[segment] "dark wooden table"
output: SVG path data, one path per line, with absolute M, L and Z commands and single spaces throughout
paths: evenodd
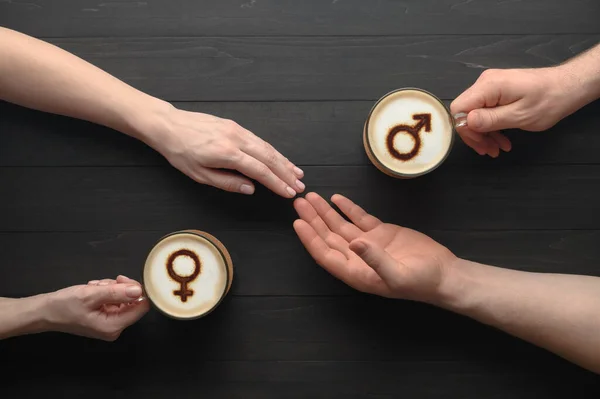
M 600 389 L 597 377 L 533 346 L 459 316 L 424 305 L 369 297 L 352 291 L 320 269 L 307 254 L 290 227 L 295 217 L 291 202 L 277 197 L 261 187 L 251 199 L 195 184 L 142 144 L 111 130 L 78 121 L 0 103 L 0 296 L 27 296 L 122 273 L 138 279 L 148 250 L 162 234 L 189 227 L 213 232 L 231 251 L 238 272 L 231 295 L 215 314 L 196 322 L 175 322 L 152 311 L 114 344 L 51 333 L 0 342 L 0 398 L 37 398 L 52 393 L 64 398 L 516 398 L 598 398 Z M 496 160 L 480 157 L 459 142 L 445 165 L 432 174 L 409 182 L 389 179 L 370 165 L 360 143 L 363 120 L 375 100 L 389 90 L 405 86 L 426 88 L 449 102 L 474 81 L 485 68 L 538 67 L 561 62 L 600 41 L 600 3 L 596 0 L 402 0 L 205 0 L 89 1 L 0 0 L 0 24 L 52 42 L 81 56 L 136 87 L 188 109 L 234 119 L 268 141 L 305 170 L 308 189 L 326 196 L 342 192 L 381 218 L 426 232 L 464 257 L 505 267 L 531 271 L 600 274 L 600 135 L 600 103 L 592 104 L 546 133 L 509 132 L 515 149 Z

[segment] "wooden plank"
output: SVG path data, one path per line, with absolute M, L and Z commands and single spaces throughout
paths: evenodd
M 474 82 L 483 70 L 488 68 L 541 67 L 559 63 L 598 43 L 600 34 L 571 35 L 501 36 L 496 35 L 464 36 L 456 35 L 434 36 L 364 37 L 254 37 L 52 39 L 53 43 L 80 56 L 121 79 L 144 91 L 169 101 L 273 101 L 312 100 L 374 100 L 393 89 L 410 86 L 427 89 L 443 99 L 453 99 Z
M 39 397 L 50 392 L 60 392 L 61 398 L 106 398 L 125 399 L 129 397 L 160 398 L 171 397 L 176 390 L 178 398 L 195 398 L 200 391 L 203 396 L 218 399 L 298 399 L 361 398 L 393 399 L 399 397 L 398 391 L 411 398 L 439 399 L 448 397 L 448 393 L 464 399 L 494 399 L 500 397 L 523 399 L 534 397 L 561 399 L 573 395 L 580 399 L 597 398 L 600 391 L 593 375 L 578 371 L 564 370 L 558 367 L 550 374 L 543 375 L 539 372 L 495 374 L 489 370 L 455 371 L 456 365 L 423 364 L 414 371 L 413 366 L 390 362 L 341 363 L 335 362 L 269 362 L 219 363 L 198 361 L 193 369 L 180 369 L 176 363 L 155 365 L 154 358 L 149 365 L 140 364 L 125 372 L 125 365 L 115 366 L 121 373 L 103 368 L 96 363 L 85 367 L 72 365 L 48 367 L 50 372 L 42 372 L 42 366 L 15 367 L 6 373 L 7 382 L 3 386 L 4 392 L 11 396 Z M 82 363 L 91 362 L 89 358 L 79 357 Z
M 187 228 L 209 229 L 245 229 L 256 230 L 289 229 L 297 216 L 290 201 L 277 196 L 261 186 L 257 186 L 257 193 L 251 197 L 229 193 L 196 183 L 171 167 L 141 168 L 0 168 L 0 182 L 4 193 L 0 200 L 1 231 L 117 231 L 136 230 L 169 231 Z M 385 221 L 418 229 L 487 230 L 560 229 L 594 229 L 598 227 L 597 204 L 600 199 L 600 167 L 592 165 L 542 166 L 490 166 L 477 168 L 448 166 L 422 178 L 401 181 L 387 177 L 371 166 L 353 167 L 305 167 L 307 190 L 315 191 L 328 198 L 335 193 L 346 195 Z
M 347 393 L 353 397 L 395 397 L 400 390 L 411 397 L 443 398 L 449 392 L 468 398 L 526 397 L 563 398 L 566 392 L 564 381 L 569 380 L 568 392 L 582 392 L 577 397 L 587 398 L 599 392 L 597 378 L 540 349 L 492 329 L 444 311 L 412 303 L 369 298 L 233 298 L 208 318 L 190 323 L 172 321 L 152 312 L 124 333 L 119 340 L 111 344 L 64 335 L 47 334 L 23 337 L 0 342 L 4 361 L 12 366 L 5 372 L 4 393 L 17 388 L 29 398 L 40 392 L 61 391 L 61 397 L 79 397 L 83 390 L 91 392 L 91 397 L 116 397 L 112 394 L 157 398 L 166 396 L 168 388 L 183 393 L 201 390 L 213 397 L 330 397 Z M 56 359 L 64 360 L 65 366 L 56 367 Z M 289 388 L 300 389 L 290 394 Z
M 53 360 L 52 352 L 84 353 L 88 356 L 123 356 L 127 352 L 153 347 L 151 353 L 140 353 L 139 363 L 143 364 L 152 357 L 168 364 L 178 356 L 171 345 L 154 346 L 151 341 L 176 342 L 189 349 L 190 353 L 201 354 L 203 361 L 394 361 L 406 364 L 425 362 L 463 362 L 472 364 L 480 362 L 504 366 L 521 361 L 515 356 L 531 356 L 532 361 L 546 359 L 553 363 L 553 356 L 529 344 L 469 319 L 435 308 L 415 303 L 364 296 L 354 298 L 234 297 L 223 303 L 219 309 L 206 318 L 189 322 L 182 322 L 169 319 L 152 310 L 136 324 L 125 331 L 114 344 L 69 335 L 51 334 L 17 337 L 0 343 L 4 356 L 26 355 L 38 360 L 41 355 Z M 36 350 L 43 344 L 48 347 L 46 351 Z M 398 329 L 398 316 L 403 320 Z M 444 334 L 439 333 L 443 324 Z
M 540 0 L 499 2 L 495 0 L 444 0 L 405 0 L 401 2 L 390 0 L 371 1 L 361 0 L 326 1 L 314 0 L 295 0 L 282 2 L 277 0 L 181 0 L 161 1 L 157 0 L 100 2 L 91 0 L 65 0 L 51 5 L 36 0 L 20 1 L 0 1 L 0 24 L 38 36 L 54 37 L 99 36 L 183 36 L 212 35 L 364 35 L 435 34 L 582 33 L 599 33 L 595 17 L 600 10 L 595 0 L 573 0 L 566 6 L 559 0 Z
M 234 120 L 271 144 L 300 166 L 323 165 L 368 165 L 369 161 L 362 146 L 362 129 L 365 118 L 373 104 L 370 100 L 346 102 L 334 101 L 330 102 L 239 102 L 175 103 L 177 107 L 190 111 L 207 113 Z M 141 143 L 124 135 L 96 125 L 68 118 L 42 113 L 5 103 L 0 103 L 0 166 L 154 166 L 167 164 L 161 156 Z M 600 163 L 597 151 L 600 146 L 600 136 L 596 133 L 600 122 L 600 102 L 594 102 L 544 133 L 507 132 L 513 143 L 513 151 L 495 160 L 480 157 L 458 139 L 447 164 L 478 167 L 489 164 L 500 165 L 531 164 Z
M 0 268 L 0 296 L 17 297 L 49 292 L 95 279 L 111 277 L 122 274 L 141 280 L 141 270 L 147 254 L 152 246 L 166 231 L 135 232 L 20 233 L 0 233 L 0 258 L 5 267 Z M 343 296 L 360 294 L 348 288 L 319 267 L 305 251 L 291 228 L 279 231 L 243 231 L 221 230 L 212 231 L 227 247 L 231 253 L 236 267 L 235 280 L 232 290 L 233 296 L 282 295 L 311 296 L 318 295 Z M 497 232 L 423 231 L 459 256 L 475 261 L 513 269 L 537 272 L 599 275 L 600 251 L 597 244 L 600 238 L 600 231 L 501 231 Z

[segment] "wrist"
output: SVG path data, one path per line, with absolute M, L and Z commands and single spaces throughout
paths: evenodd
M 33 296 L 24 298 L 14 299 L 11 305 L 19 317 L 18 330 L 13 333 L 13 335 L 19 335 L 34 334 L 49 331 L 50 329 L 50 324 L 47 317 L 47 305 L 48 301 L 47 294 Z
M 165 136 L 169 133 L 168 120 L 171 111 L 174 107 L 170 103 L 154 97 L 146 96 L 143 101 L 137 103 L 135 109 L 127 112 L 127 119 L 126 126 L 123 132 L 124 133 L 141 141 L 153 148 L 158 149 Z
M 566 114 L 570 115 L 600 97 L 600 65 L 600 59 L 596 60 L 589 60 L 584 58 L 582 59 L 576 58 L 563 64 L 553 67 L 557 75 L 557 80 L 561 87 L 564 98 L 566 102 Z M 591 55 L 587 57 L 595 57 Z
M 476 307 L 478 293 L 485 291 L 484 287 L 484 280 L 481 269 L 486 267 L 457 257 L 445 269 L 444 276 L 438 288 L 437 294 L 432 304 L 438 307 L 460 314 L 468 314 L 470 309 Z

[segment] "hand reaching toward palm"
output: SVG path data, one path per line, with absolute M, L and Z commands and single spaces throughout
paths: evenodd
M 294 228 L 301 241 L 316 262 L 334 276 L 359 291 L 392 298 L 398 298 L 428 302 L 434 298 L 443 280 L 446 270 L 457 259 L 449 250 L 425 235 L 413 230 L 395 225 L 383 223 L 346 198 L 337 194 L 332 197 L 332 202 L 350 219 L 351 223 L 347 221 L 321 197 L 314 193 L 309 193 L 305 199 L 300 198 L 295 201 L 294 206 L 300 218 L 294 222 Z

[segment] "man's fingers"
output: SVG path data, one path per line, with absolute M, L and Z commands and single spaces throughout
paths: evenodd
M 512 144 L 510 140 L 503 134 L 499 132 L 493 132 L 489 133 L 489 135 L 498 145 L 502 150 L 506 152 L 510 152 L 512 148 Z
M 201 183 L 210 185 L 228 192 L 239 193 L 246 195 L 252 195 L 255 191 L 255 186 L 249 179 L 236 175 L 236 174 L 220 170 L 201 167 L 201 169 L 194 178 Z
M 501 106 L 491 108 L 480 108 L 469 112 L 467 118 L 467 122 L 469 129 L 479 133 L 487 133 L 505 129 L 509 129 L 515 127 L 516 118 L 515 113 L 515 107 L 511 105 Z
M 379 226 L 382 222 L 377 218 L 369 214 L 359 206 L 354 203 L 350 199 L 338 194 L 334 194 L 331 199 L 334 204 L 359 228 L 363 231 L 367 232 Z
M 317 213 L 320 218 L 326 223 L 330 230 L 344 238 L 348 242 L 349 242 L 361 235 L 363 232 L 360 228 L 348 222 L 337 212 L 332 208 L 326 200 L 319 195 L 311 192 L 306 195 L 306 200 L 310 203 Z
M 350 243 L 350 249 L 356 253 L 367 265 L 373 269 L 390 288 L 394 288 L 399 286 L 399 273 L 398 262 L 387 253 L 384 249 L 365 240 L 359 239 Z
M 483 108 L 488 108 L 507 105 L 513 103 L 519 99 L 518 83 L 515 82 L 505 70 L 495 70 L 491 69 L 483 72 L 474 84 L 457 97 L 451 104 L 450 107 L 452 114 L 456 114 L 462 112 L 468 113 L 473 110 Z
M 318 264 L 335 277 L 348 284 L 352 283 L 348 279 L 348 262 L 345 256 L 340 252 L 328 246 L 327 244 L 307 222 L 303 220 L 296 220 L 293 225 L 294 229 L 300 240 L 308 252 Z
M 294 201 L 294 207 L 299 217 L 311 226 L 311 227 L 328 246 L 340 252 L 345 255 L 348 253 L 348 242 L 341 236 L 331 231 L 327 225 L 319 215 L 312 205 L 305 198 L 299 198 Z
M 138 284 L 128 284 L 117 283 L 103 286 L 99 285 L 95 286 L 88 286 L 89 292 L 89 299 L 93 307 L 96 308 L 105 305 L 130 303 L 137 300 L 142 294 L 142 287 Z
M 243 134 L 246 136 L 246 143 L 241 145 L 241 150 L 264 165 L 276 176 L 296 193 L 304 192 L 305 186 L 299 179 L 303 176 L 303 172 L 293 164 L 269 144 L 250 132 L 244 130 Z

